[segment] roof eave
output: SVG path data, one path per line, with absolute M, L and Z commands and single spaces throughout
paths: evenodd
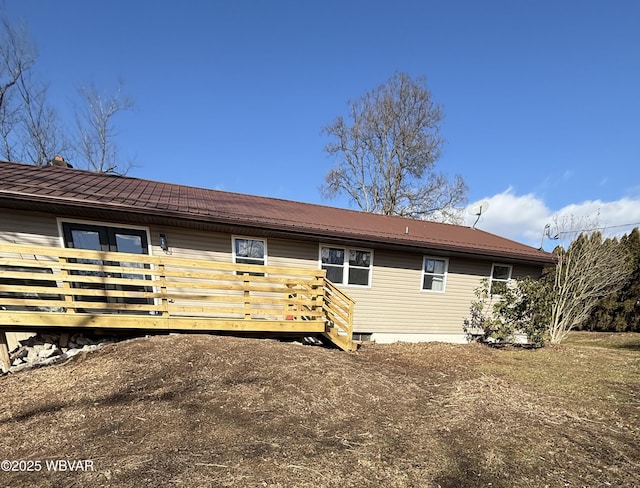
M 138 209 L 125 204 L 100 202 L 99 209 L 160 217 L 171 217 L 176 219 L 274 230 L 310 237 L 341 239 L 373 244 L 387 244 L 395 247 L 428 250 L 435 250 L 459 254 L 472 255 L 480 257 L 503 258 L 532 263 L 551 264 L 555 262 L 552 254 L 529 254 L 497 249 L 492 249 L 459 245 L 451 243 L 417 241 L 406 237 L 376 236 L 345 231 L 325 229 L 300 225 L 285 224 L 280 222 L 260 220 L 236 216 L 215 216 L 187 213 L 168 209 L 152 208 Z M 82 208 L 91 210 L 96 208 L 97 202 L 91 202 L 81 199 L 66 198 L 0 191 L 0 199 L 7 201 L 20 201 L 35 204 Z

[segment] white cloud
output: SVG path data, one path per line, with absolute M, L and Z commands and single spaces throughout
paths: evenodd
M 574 204 L 569 204 L 558 210 L 551 210 L 541 198 L 533 194 L 516 195 L 511 187 L 503 192 L 483 199 L 489 203 L 489 208 L 481 217 L 476 227 L 483 230 L 536 247 L 540 246 L 545 224 L 553 224 L 555 218 L 560 219 L 566 216 L 572 216 L 578 218 L 584 217 L 597 220 L 600 227 L 607 227 L 602 232 L 607 236 L 619 236 L 630 231 L 636 226 L 640 226 L 640 198 L 622 198 L 616 201 L 606 202 L 599 200 L 592 200 Z M 473 216 L 467 215 L 467 224 L 472 225 L 475 220 Z M 545 247 L 548 248 L 548 241 L 545 237 Z M 480 203 L 475 201 L 471 206 Z

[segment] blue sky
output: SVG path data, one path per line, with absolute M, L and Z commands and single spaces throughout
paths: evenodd
M 322 149 L 328 140 L 320 128 L 346 112 L 347 103 L 389 79 L 397 70 L 426 78 L 435 100 L 445 108 L 442 134 L 447 141 L 438 168 L 450 174 L 460 173 L 469 185 L 469 204 L 486 199 L 490 205 L 477 227 L 539 247 L 544 225 L 565 214 L 596 216 L 605 225 L 640 224 L 640 2 L 634 0 L 530 1 L 326 1 L 167 1 L 5 0 L 4 9 L 12 20 L 25 19 L 32 39 L 39 47 L 38 76 L 49 81 L 51 100 L 69 118 L 77 85 L 94 83 L 103 90 L 113 90 L 121 77 L 137 108 L 117 119 L 122 156 L 136 157 L 130 176 L 337 206 L 349 206 L 346 200 L 323 201 L 318 188 L 332 164 Z M 617 227 L 608 233 L 629 231 L 633 227 Z

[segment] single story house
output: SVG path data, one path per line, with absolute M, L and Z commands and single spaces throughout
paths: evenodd
M 355 301 L 353 320 L 354 338 L 382 342 L 430 340 L 464 342 L 463 324 L 482 279 L 503 282 L 527 275 L 537 277 L 545 266 L 554 262 L 549 253 L 487 232 L 469 227 L 372 214 L 326 206 L 200 188 L 56 166 L 39 167 L 9 162 L 0 162 L 0 242 L 44 246 L 98 249 L 154 255 L 166 253 L 179 257 L 236 263 L 325 269 L 328 279 Z

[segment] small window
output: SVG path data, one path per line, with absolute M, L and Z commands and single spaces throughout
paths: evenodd
M 444 292 L 446 284 L 446 277 L 448 266 L 448 259 L 425 257 L 423 264 L 423 272 L 422 289 L 424 290 L 438 292 Z
M 260 265 L 266 265 L 266 243 L 264 240 L 244 238 L 239 238 L 233 237 L 233 257 L 234 263 Z M 251 273 L 251 275 L 264 276 L 262 273 Z
M 506 290 L 508 283 L 511 278 L 512 267 L 511 265 L 497 264 L 493 264 L 492 269 L 490 283 L 490 293 L 493 295 L 499 295 L 503 294 Z
M 370 286 L 371 282 L 371 278 L 372 260 L 373 252 L 369 250 L 321 246 L 320 253 L 321 269 L 326 270 L 328 279 L 334 283 L 361 286 Z

